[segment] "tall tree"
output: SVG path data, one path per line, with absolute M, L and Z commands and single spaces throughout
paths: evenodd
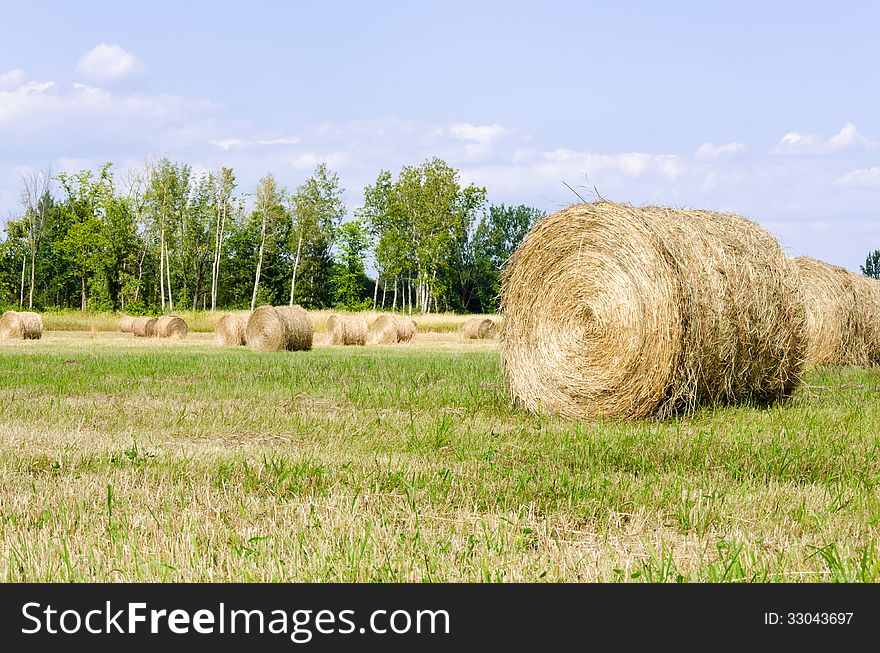
M 211 295 L 211 311 L 216 310 L 219 286 L 220 268 L 222 259 L 224 242 L 227 235 L 227 224 L 234 209 L 234 198 L 233 194 L 237 184 L 232 168 L 222 167 L 216 177 L 212 177 L 213 202 L 215 213 L 214 240 L 214 248 L 212 268 Z
M 46 223 L 47 215 L 53 205 L 53 200 L 51 194 L 51 167 L 43 171 L 30 171 L 22 176 L 24 188 L 20 197 L 25 210 L 25 216 L 27 228 L 27 242 L 30 255 L 30 281 L 28 295 L 28 308 L 33 309 L 36 265 L 36 258 Z
M 81 310 L 88 310 L 90 282 L 101 266 L 103 256 L 108 244 L 102 225 L 102 218 L 106 209 L 106 203 L 112 195 L 112 181 L 111 164 L 107 163 L 102 169 L 95 180 L 91 171 L 82 171 L 74 175 L 59 172 L 58 179 L 67 195 L 61 209 L 69 216 L 70 226 L 64 236 L 57 244 L 58 249 L 72 266 L 80 283 L 81 299 Z
M 344 191 L 341 187 L 338 175 L 327 168 L 326 164 L 320 163 L 310 177 L 296 189 L 289 201 L 292 221 L 291 230 L 291 248 L 294 252 L 292 264 L 289 303 L 293 305 L 297 297 L 296 289 L 298 276 L 304 263 L 310 274 L 307 283 L 309 287 L 302 295 L 302 303 L 312 306 L 321 304 L 330 298 L 326 296 L 326 289 L 329 285 L 332 262 L 330 254 L 335 231 L 347 212 L 342 196 Z
M 267 230 L 271 229 L 274 225 L 284 214 L 283 198 L 284 190 L 279 187 L 273 175 L 269 173 L 259 181 L 255 194 L 255 206 L 254 215 L 260 224 L 260 231 L 258 255 L 251 302 L 251 310 L 255 309 L 261 276 L 267 238 Z
M 501 271 L 509 258 L 538 220 L 544 215 L 542 211 L 525 205 L 509 206 L 502 205 L 491 205 L 488 214 L 483 217 L 476 229 L 473 241 L 475 286 L 477 298 L 482 312 L 493 312 L 497 310 Z
M 880 279 L 880 250 L 874 250 L 867 255 L 865 265 L 860 266 L 862 274 L 875 279 Z
M 369 306 L 369 302 L 365 303 L 362 294 L 366 277 L 364 263 L 366 252 L 369 246 L 369 233 L 365 225 L 359 220 L 353 220 L 342 224 L 338 229 L 337 239 L 339 254 L 335 277 L 336 300 L 348 310 L 363 310 Z

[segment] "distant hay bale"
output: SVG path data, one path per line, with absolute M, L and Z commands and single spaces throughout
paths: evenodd
M 188 325 L 183 319 L 177 316 L 163 316 L 157 319 L 155 330 L 155 336 L 163 338 L 185 338 L 188 331 Z
M 806 343 L 806 316 L 795 268 L 774 238 L 757 224 L 732 214 L 649 207 L 635 207 L 602 201 L 572 206 L 539 221 L 507 264 L 502 281 L 501 357 L 508 386 L 518 402 L 530 411 L 576 418 L 624 418 L 663 417 L 702 405 L 745 401 L 767 403 L 786 397 L 799 385 Z
M 0 339 L 40 339 L 43 331 L 43 321 L 39 314 L 32 312 L 5 311 L 0 318 Z
M 880 365 L 880 319 L 880 281 L 863 275 L 852 274 L 853 284 L 856 300 L 854 312 L 858 337 L 864 350 L 864 363 L 870 365 Z
M 306 311 L 299 306 L 284 306 L 274 307 L 266 305 L 258 308 L 250 315 L 246 328 L 246 341 L 248 346 L 257 351 L 287 351 L 307 350 L 312 349 L 314 329 L 311 319 Z
M 332 314 L 327 321 L 327 340 L 329 344 L 336 345 L 358 345 L 362 346 L 366 344 L 368 330 L 368 326 L 365 318 L 359 315 L 348 315 Z
M 373 323 L 370 329 L 368 340 L 372 344 L 393 344 L 406 342 L 410 341 L 418 329 L 415 321 L 408 317 L 404 316 L 386 313 L 379 316 Z
M 793 260 L 798 270 L 806 311 L 807 341 L 805 359 L 807 366 L 822 365 L 864 365 L 867 361 L 866 343 L 860 329 L 857 312 L 856 277 L 846 269 L 808 257 L 799 257 Z
M 119 328 L 120 332 L 127 333 L 131 333 L 132 329 L 133 322 L 135 318 L 131 316 L 125 316 L 121 317 L 119 324 Z
M 244 314 L 226 313 L 220 317 L 215 326 L 214 331 L 214 339 L 217 344 L 227 346 L 240 346 L 245 344 L 246 340 L 246 332 L 247 322 L 250 314 Z
M 474 317 L 463 324 L 460 330 L 463 337 L 469 339 L 491 339 L 496 337 L 498 330 L 498 326 L 492 319 L 488 318 Z
M 145 316 L 134 318 L 132 324 L 132 333 L 138 337 L 151 337 L 155 336 L 155 333 L 157 318 Z

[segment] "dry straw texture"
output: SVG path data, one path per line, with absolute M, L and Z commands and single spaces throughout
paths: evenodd
M 866 344 L 863 331 L 859 324 L 856 291 L 858 280 L 849 270 L 808 257 L 800 257 L 793 260 L 797 267 L 806 309 L 807 343 L 805 356 L 807 365 L 864 365 L 867 361 Z
M 134 318 L 132 322 L 132 328 L 131 332 L 138 337 L 153 337 L 155 333 L 157 318 L 145 316 Z
M 640 208 L 603 201 L 570 207 L 540 221 L 512 257 L 503 275 L 501 349 L 504 370 L 511 392 L 528 410 L 576 418 L 664 416 L 702 404 L 753 400 L 762 404 L 788 396 L 799 383 L 806 342 L 805 311 L 795 267 L 771 235 L 747 219 L 731 214 L 649 207 Z
M 123 316 L 119 322 L 119 329 L 121 332 L 128 333 L 132 332 L 132 328 L 133 324 L 135 318 L 131 316 Z
M 872 365 L 880 365 L 880 312 L 880 281 L 865 276 L 852 274 L 856 300 L 855 317 L 860 339 L 865 351 L 865 363 Z
M 188 331 L 188 326 L 186 322 L 178 316 L 161 316 L 157 321 L 155 329 L 157 337 L 168 338 L 185 338 Z
M 312 322 L 307 312 L 299 306 L 286 306 L 274 307 L 266 305 L 258 308 L 253 312 L 248 320 L 246 330 L 246 341 L 249 347 L 257 351 L 307 350 L 312 349 L 314 329 Z
M 409 342 L 417 331 L 417 327 L 415 321 L 408 317 L 404 316 L 386 313 L 379 316 L 373 323 L 370 329 L 368 341 L 372 344 L 394 344 L 398 343 Z
M 360 315 L 347 315 L 333 314 L 327 320 L 326 326 L 327 332 L 327 343 L 334 345 L 365 345 L 367 340 L 368 326 L 364 317 Z
M 245 345 L 246 341 L 246 328 L 250 313 L 239 314 L 235 313 L 226 313 L 219 318 L 214 328 L 214 339 L 217 344 L 227 346 L 238 346 Z
M 498 330 L 498 326 L 492 319 L 476 317 L 463 324 L 461 328 L 461 333 L 464 338 L 471 339 L 491 339 L 496 337 Z
M 0 318 L 0 338 L 5 339 L 40 339 L 43 331 L 43 321 L 39 314 L 32 312 L 26 312 L 6 311 Z

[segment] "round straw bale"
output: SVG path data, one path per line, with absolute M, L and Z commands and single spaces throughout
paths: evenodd
M 239 346 L 245 344 L 245 336 L 247 323 L 250 313 L 245 314 L 227 313 L 220 317 L 215 326 L 214 331 L 214 339 L 217 344 L 229 346 Z
M 126 333 L 130 333 L 132 330 L 132 328 L 134 317 L 125 315 L 121 318 L 119 324 L 119 331 Z
M 138 337 L 153 337 L 155 334 L 155 330 L 157 318 L 145 316 L 134 318 L 132 324 L 132 333 Z
M 523 406 L 532 411 L 576 418 L 666 416 L 674 412 L 692 410 L 698 403 L 769 402 L 788 396 L 799 383 L 806 341 L 805 311 L 794 265 L 769 233 L 754 223 L 732 214 L 649 207 L 636 207 L 601 201 L 576 205 L 540 220 L 512 257 L 503 274 L 501 344 L 503 368 L 511 392 Z
M 5 339 L 40 339 L 42 335 L 43 327 L 42 317 L 38 314 L 33 312 L 26 312 L 6 311 L 0 318 L 0 338 Z
M 370 329 L 369 336 L 369 342 L 373 344 L 393 344 L 410 341 L 417 330 L 415 322 L 409 317 L 386 313 L 379 316 L 373 323 Z
M 491 318 L 474 317 L 463 324 L 460 330 L 463 337 L 469 339 L 491 339 L 496 337 L 498 330 L 496 323 Z
M 258 308 L 253 312 L 248 320 L 246 330 L 246 343 L 253 349 L 259 351 L 308 350 L 312 348 L 314 328 L 308 313 L 298 305 L 274 307 L 266 305 Z
M 806 310 L 807 340 L 805 359 L 807 365 L 861 365 L 867 363 L 867 353 L 864 340 L 859 332 L 856 311 L 856 278 L 849 270 L 808 257 L 799 257 L 793 260 L 797 268 Z
M 183 319 L 177 316 L 163 316 L 157 319 L 156 328 L 156 336 L 164 338 L 185 338 L 188 331 L 188 325 Z
M 327 321 L 327 340 L 329 344 L 336 345 L 365 345 L 367 337 L 368 328 L 366 320 L 361 315 L 348 315 L 332 314 Z
M 858 339 L 864 349 L 865 363 L 871 365 L 880 365 L 880 322 L 878 318 L 880 314 L 880 281 L 863 275 L 852 274 L 852 279 L 856 301 L 854 310 Z

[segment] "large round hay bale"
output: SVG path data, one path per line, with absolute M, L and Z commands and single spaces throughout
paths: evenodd
M 250 313 L 244 314 L 226 313 L 219 318 L 214 328 L 214 338 L 216 343 L 225 346 L 240 346 L 245 344 L 246 328 Z
M 138 337 L 151 337 L 155 336 L 155 333 L 157 318 L 145 316 L 135 318 L 132 322 L 132 333 Z
M 5 339 L 40 339 L 43 331 L 43 321 L 39 314 L 32 312 L 5 311 L 0 318 L 0 338 Z
M 467 339 L 491 339 L 496 337 L 498 330 L 497 324 L 490 318 L 475 317 L 470 319 L 462 325 L 460 331 L 463 337 Z
M 649 207 L 636 207 L 603 201 L 576 205 L 540 220 L 512 257 L 503 274 L 501 344 L 503 366 L 509 388 L 518 401 L 531 411 L 577 418 L 663 416 L 701 404 L 752 401 L 766 403 L 788 396 L 800 382 L 806 339 L 805 311 L 795 268 L 774 238 L 757 224 L 732 214 Z
M 311 319 L 306 311 L 299 306 L 284 306 L 274 307 L 266 305 L 258 308 L 251 314 L 246 327 L 246 341 L 249 347 L 257 351 L 307 350 L 312 349 L 314 329 Z
M 121 317 L 119 324 L 119 328 L 120 332 L 126 333 L 130 333 L 132 330 L 133 322 L 135 318 L 131 316 L 125 316 Z
M 188 326 L 184 319 L 177 316 L 161 316 L 157 321 L 155 328 L 157 337 L 168 338 L 185 338 L 188 331 Z
M 856 300 L 854 311 L 858 339 L 864 349 L 865 364 L 874 365 L 880 365 L 880 322 L 878 318 L 880 314 L 880 281 L 866 276 L 853 274 L 852 276 L 854 292 Z
M 368 326 L 365 318 L 359 315 L 348 315 L 332 314 L 327 321 L 327 340 L 329 344 L 336 345 L 365 345 L 368 331 Z
M 867 363 L 867 354 L 864 339 L 859 332 L 856 311 L 856 278 L 849 270 L 808 257 L 799 257 L 793 260 L 798 270 L 806 310 L 807 342 L 805 357 L 807 365 L 861 365 Z
M 417 327 L 415 323 L 411 318 L 404 316 L 386 313 L 379 316 L 371 325 L 368 339 L 371 344 L 394 344 L 410 341 L 417 331 Z

